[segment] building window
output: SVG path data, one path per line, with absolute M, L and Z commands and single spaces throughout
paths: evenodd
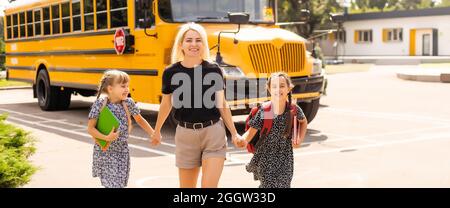
M 34 36 L 33 17 L 32 11 L 27 11 L 26 15 L 27 23 L 26 21 L 27 27 L 27 37 L 32 37 Z
M 61 4 L 62 20 L 62 32 L 65 33 L 71 32 L 70 19 L 70 6 L 69 2 L 66 2 Z
M 128 25 L 127 22 L 128 21 L 127 14 L 127 0 L 115 0 L 110 2 L 111 22 L 111 28 L 121 27 L 125 27 Z
M 11 17 L 9 14 L 7 17 L 6 15 L 7 27 L 7 39 L 11 39 L 12 37 L 12 30 Z
M 20 36 L 21 38 L 25 38 L 26 37 L 25 33 L 26 35 L 25 22 L 25 13 L 23 12 L 21 12 L 19 16 L 20 28 Z
M 94 9 L 93 0 L 84 0 L 84 31 L 87 31 L 94 30 Z
M 371 43 L 373 39 L 372 36 L 372 30 L 356 30 L 355 33 L 355 43 Z
M 50 30 L 50 8 L 48 7 L 44 8 L 43 9 L 43 23 L 44 27 L 43 32 L 44 30 L 44 35 L 49 35 L 51 31 Z
M 41 17 L 41 10 L 39 9 L 35 10 L 34 11 L 34 24 L 35 32 L 35 36 L 41 35 L 41 24 L 42 26 Z
M 59 5 L 53 5 L 52 8 L 52 34 L 60 34 L 60 20 Z
M 403 32 L 401 28 L 391 28 L 389 29 L 383 29 L 383 42 L 399 42 L 403 41 Z
M 73 31 L 81 31 L 81 18 L 80 11 L 81 13 L 80 6 L 80 1 L 78 0 L 76 1 L 72 1 L 72 11 L 73 27 Z

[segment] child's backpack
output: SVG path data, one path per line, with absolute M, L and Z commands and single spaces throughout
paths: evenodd
M 264 111 L 262 119 L 263 119 L 263 124 L 262 128 L 258 131 L 252 139 L 247 145 L 247 149 L 249 153 L 255 153 L 257 148 L 259 147 L 261 143 L 267 136 L 272 128 L 274 115 L 272 109 L 271 111 L 272 105 L 270 101 L 264 103 L 260 106 L 252 107 L 251 111 L 246 120 L 246 124 L 245 131 L 246 131 L 250 128 L 249 123 L 250 119 L 252 119 L 256 114 L 261 107 Z M 292 116 L 293 122 L 292 121 L 293 127 L 292 125 L 293 138 L 296 138 L 297 134 L 297 109 L 295 105 L 296 104 L 291 104 L 290 108 L 290 112 Z

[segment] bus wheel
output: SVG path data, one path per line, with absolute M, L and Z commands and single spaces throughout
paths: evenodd
M 320 101 L 320 97 L 319 99 L 313 100 L 310 102 L 309 103 L 305 102 L 298 102 L 299 107 L 300 106 L 304 113 L 307 119 L 308 123 L 312 122 L 312 121 L 315 117 L 319 109 Z
M 38 75 L 36 83 L 36 89 L 38 100 L 39 105 L 41 109 L 46 111 L 59 110 L 64 110 L 68 108 L 70 104 L 71 92 L 67 91 L 61 91 L 59 87 L 55 87 L 51 86 L 48 74 L 45 70 L 41 70 Z
M 57 110 L 66 110 L 68 109 L 70 105 L 72 92 L 68 90 L 61 90 L 60 87 L 56 87 L 58 92 L 58 100 L 59 100 L 57 104 Z

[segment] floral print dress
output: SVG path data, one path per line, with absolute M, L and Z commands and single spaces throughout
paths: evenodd
M 102 186 L 109 188 L 122 188 L 127 186 L 130 169 L 130 159 L 128 145 L 127 141 L 129 136 L 128 129 L 128 119 L 122 103 L 111 103 L 108 101 L 105 107 L 108 107 L 114 115 L 118 118 L 120 122 L 118 139 L 112 142 L 105 153 L 98 144 L 94 144 L 92 171 L 93 177 L 99 177 L 101 181 Z M 103 106 L 104 98 L 99 98 L 94 103 L 91 108 L 88 118 L 91 119 L 97 119 Z M 128 108 L 130 115 L 132 116 L 140 114 L 140 110 L 131 98 L 127 98 L 124 102 Z
M 260 188 L 289 188 L 293 177 L 294 167 L 293 148 L 291 138 L 292 140 L 292 135 L 287 138 L 283 136 L 286 126 L 287 120 L 289 116 L 289 110 L 287 110 L 281 115 L 275 115 L 273 121 L 273 125 L 268 135 L 262 140 L 260 145 L 256 150 L 250 162 L 246 167 L 247 171 L 254 174 L 254 179 L 261 181 Z M 263 118 L 264 110 L 261 108 L 249 122 L 249 126 L 259 130 L 261 130 L 263 126 Z M 301 120 L 305 117 L 301 108 L 296 104 L 297 112 L 297 119 Z

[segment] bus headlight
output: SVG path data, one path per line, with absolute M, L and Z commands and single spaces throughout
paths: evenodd
M 313 75 L 321 74 L 323 69 L 322 68 L 322 61 L 318 59 L 314 59 L 313 65 L 313 69 L 312 74 Z
M 242 70 L 238 67 L 234 66 L 225 66 L 220 68 L 224 69 L 223 70 L 224 78 L 231 79 L 241 79 L 246 77 Z

